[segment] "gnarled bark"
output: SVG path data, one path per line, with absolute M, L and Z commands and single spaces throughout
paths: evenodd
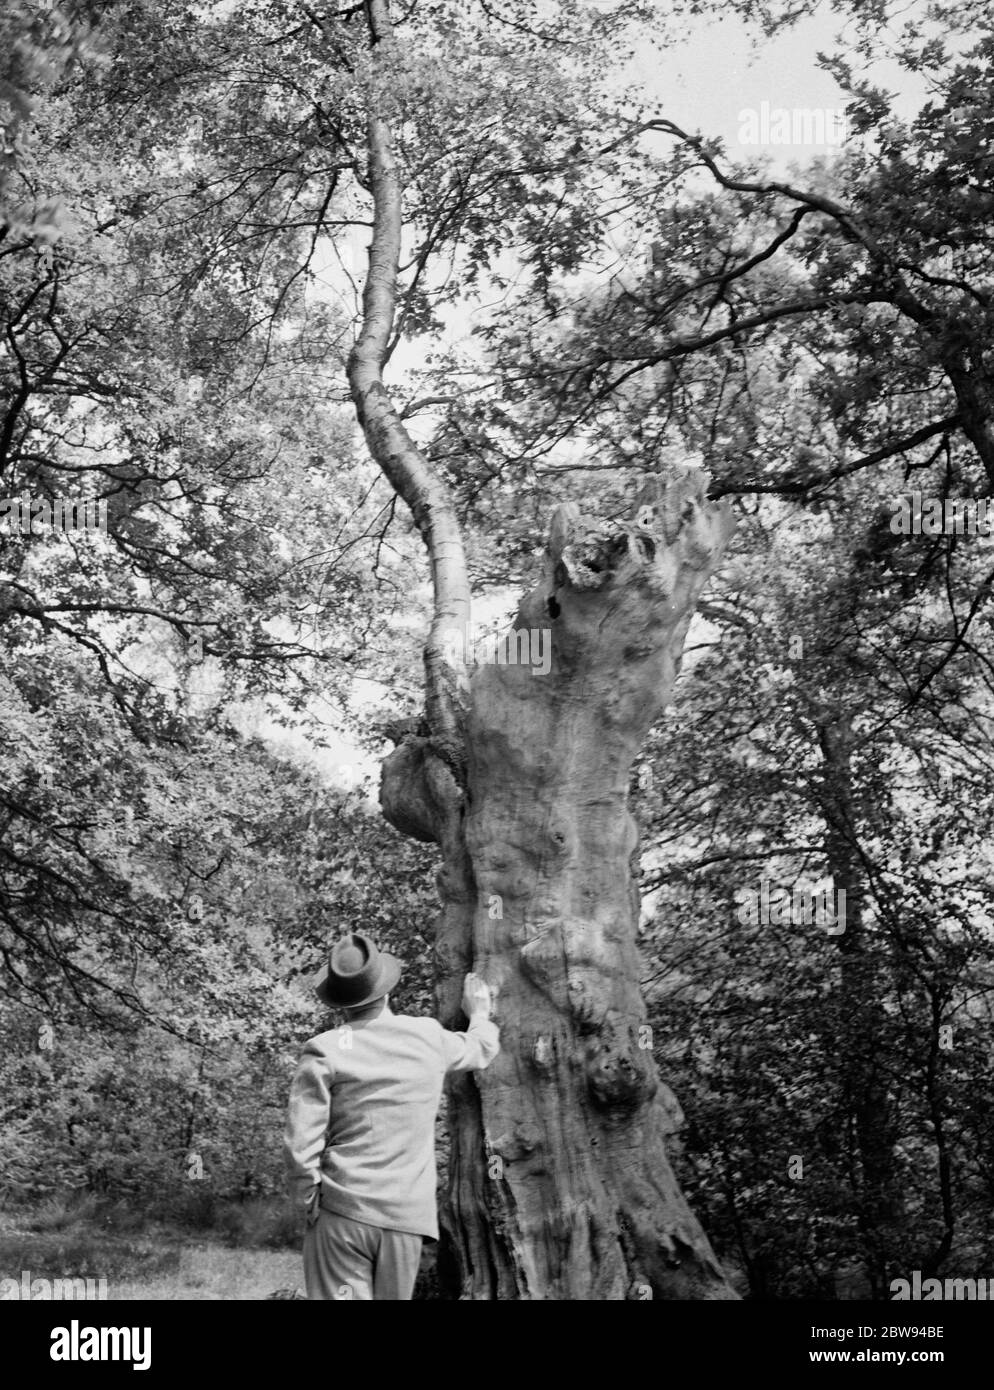
M 487 1072 L 461 1082 L 453 1089 L 451 1177 L 446 1225 L 457 1250 L 462 1295 L 477 1298 L 719 1298 L 732 1296 L 702 1231 L 678 1190 L 665 1151 L 665 1136 L 672 1128 L 672 1100 L 657 1075 L 638 982 L 638 828 L 628 806 L 629 773 L 643 738 L 669 697 L 696 599 L 722 552 L 732 527 L 729 511 L 704 501 L 702 474 L 690 471 L 660 489 L 655 519 L 642 507 L 639 524 L 605 527 L 568 505 L 555 514 L 542 580 L 521 604 L 514 631 L 538 634 L 552 647 L 549 673 L 522 662 L 481 666 L 472 674 L 467 722 L 467 794 L 458 832 L 428 783 L 423 739 L 408 738 L 386 762 L 383 805 L 393 824 L 435 825 L 443 851 L 439 953 L 444 1022 L 455 1023 L 460 974 L 472 964 L 496 993 L 503 1052 Z
M 468 1296 L 579 1299 L 641 1297 L 702 1298 L 731 1296 L 706 1240 L 675 1184 L 664 1149 L 670 1111 L 663 1105 L 638 983 L 638 828 L 628 808 L 629 775 L 640 745 L 671 691 L 693 606 L 731 531 L 729 512 L 704 503 L 701 475 L 689 473 L 661 496 L 657 524 L 603 529 L 568 506 L 556 513 L 542 582 L 522 603 L 514 628 L 548 632 L 553 659 L 547 676 L 521 664 L 484 666 L 472 677 L 466 839 L 477 889 L 473 925 L 473 963 L 497 991 L 503 1053 L 476 1081 L 480 1101 L 465 1093 L 455 1111 L 450 1209 Z

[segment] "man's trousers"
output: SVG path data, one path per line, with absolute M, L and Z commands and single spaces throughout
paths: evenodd
M 306 1230 L 303 1251 L 306 1294 L 309 1300 L 407 1301 L 411 1299 L 420 1263 L 422 1237 L 369 1225 L 321 1208 L 316 1222 Z

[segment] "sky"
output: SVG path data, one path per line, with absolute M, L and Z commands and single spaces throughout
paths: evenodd
M 723 139 L 730 156 L 758 153 L 739 145 L 740 113 L 749 108 L 758 111 L 764 101 L 771 108 L 838 109 L 844 105 L 844 96 L 832 77 L 817 66 L 817 52 L 834 53 L 842 19 L 824 2 L 815 13 L 774 39 L 765 38 L 758 27 L 730 14 L 719 18 L 691 17 L 685 41 L 662 52 L 643 51 L 631 65 L 631 76 L 659 99 L 660 114 L 688 130 Z M 905 72 L 892 60 L 873 67 L 872 77 L 896 96 L 895 113 L 906 119 L 917 111 L 927 94 L 923 78 Z M 784 172 L 789 161 L 804 158 L 813 152 L 810 148 L 770 146 L 762 150 Z M 904 10 L 905 19 L 923 7 L 915 5 Z

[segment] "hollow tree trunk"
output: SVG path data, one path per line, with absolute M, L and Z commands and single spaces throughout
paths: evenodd
M 425 650 L 426 714 L 418 731 L 407 729 L 383 766 L 380 801 L 387 819 L 402 832 L 439 845 L 441 910 L 435 925 L 438 1007 L 443 1024 L 459 1026 L 462 976 L 473 967 L 495 988 L 503 1051 L 487 1071 L 459 1082 L 450 1096 L 451 1177 L 446 1225 L 452 1240 L 463 1297 L 519 1299 L 734 1298 L 676 1184 L 664 1149 L 668 1119 L 639 995 L 637 829 L 626 803 L 629 772 L 638 747 L 669 695 L 693 606 L 733 530 L 728 506 L 705 503 L 703 475 L 690 470 L 657 490 L 636 523 L 605 528 L 567 505 L 554 518 L 543 582 L 524 600 L 515 627 L 551 640 L 551 669 L 543 676 L 528 663 L 482 666 L 469 681 L 465 662 L 453 648 L 469 615 L 469 588 L 460 530 L 445 480 L 416 448 L 383 381 L 395 314 L 402 217 L 402 182 L 381 100 L 373 96 L 367 129 L 373 232 L 360 331 L 348 365 L 351 393 L 371 454 L 410 509 L 432 564 L 434 608 Z M 387 0 L 367 0 L 366 13 L 375 58 L 395 44 Z
M 552 651 L 548 674 L 521 662 L 479 666 L 469 685 L 466 800 L 439 824 L 439 797 L 424 792 L 425 740 L 409 739 L 387 760 L 382 795 L 387 818 L 447 845 L 438 944 L 443 1022 L 457 1024 L 458 992 L 465 969 L 478 970 L 496 992 L 502 1053 L 486 1072 L 460 1081 L 450 1096 L 451 1175 L 445 1224 L 455 1244 L 463 1297 L 517 1299 L 729 1298 L 734 1297 L 672 1175 L 664 1142 L 671 1123 L 655 1065 L 638 984 L 638 829 L 628 806 L 629 773 L 641 743 L 670 694 L 694 602 L 719 558 L 732 527 L 728 511 L 704 501 L 702 475 L 690 471 L 659 494 L 656 522 L 602 529 L 569 506 L 556 512 L 543 580 L 520 606 L 511 651 Z

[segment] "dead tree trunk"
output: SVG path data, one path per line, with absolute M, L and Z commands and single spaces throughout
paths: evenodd
M 443 1216 L 457 1260 L 462 1297 L 519 1299 L 734 1298 L 671 1173 L 664 1142 L 669 1125 L 638 987 L 638 830 L 626 803 L 629 773 L 640 744 L 669 697 L 695 600 L 720 559 L 733 525 L 728 507 L 705 502 L 703 474 L 691 470 L 659 487 L 654 510 L 642 506 L 638 523 L 605 527 L 567 505 L 554 518 L 542 581 L 521 605 L 514 638 L 518 660 L 480 666 L 470 680 L 457 650 L 468 615 L 469 593 L 459 527 L 443 480 L 414 446 L 381 378 L 394 321 L 402 191 L 387 122 L 374 109 L 367 124 L 374 227 L 360 333 L 348 367 L 352 394 L 371 454 L 411 510 L 433 566 L 434 612 L 426 650 L 426 715 L 422 731 L 406 734 L 382 767 L 381 804 L 388 821 L 404 833 L 439 845 L 441 910 L 435 925 L 439 1012 L 444 1024 L 458 1026 L 462 975 L 475 968 L 496 991 L 503 1052 L 487 1072 L 462 1080 L 450 1097 L 452 1148 L 448 1210 Z M 370 0 L 367 11 L 374 47 L 392 42 L 386 0 Z M 552 656 L 545 676 L 530 662 L 532 639 Z
M 638 980 L 638 827 L 627 805 L 630 771 L 640 745 L 671 691 L 692 607 L 730 532 L 728 514 L 704 503 L 700 477 L 690 474 L 661 497 L 657 539 L 643 538 L 631 527 L 600 534 L 568 507 L 556 514 L 543 580 L 521 605 L 515 632 L 548 633 L 552 667 L 545 676 L 521 665 L 486 665 L 473 677 L 469 735 L 469 786 L 465 834 L 477 889 L 472 929 L 474 967 L 497 987 L 503 1051 L 495 1067 L 478 1078 L 478 1099 L 467 1086 L 456 1112 L 450 1206 L 468 1293 L 477 1297 L 590 1299 L 723 1297 L 729 1292 L 704 1235 L 677 1188 L 664 1150 L 669 1117 L 663 1104 Z
M 555 515 L 542 581 L 523 602 L 499 663 L 480 665 L 471 679 L 467 724 L 467 787 L 446 812 L 425 781 L 432 759 L 428 738 L 408 738 L 386 762 L 381 800 L 390 822 L 447 846 L 439 883 L 444 903 L 437 945 L 443 1022 L 455 1025 L 459 985 L 466 968 L 478 970 L 496 991 L 503 1052 L 487 1072 L 459 1083 L 451 1098 L 452 1157 L 446 1226 L 457 1249 L 463 1297 L 518 1299 L 722 1298 L 732 1296 L 701 1229 L 678 1190 L 664 1148 L 670 1118 L 661 1093 L 638 979 L 638 828 L 628 806 L 629 773 L 643 739 L 668 699 L 696 598 L 717 563 L 732 528 L 728 512 L 704 500 L 702 475 L 690 470 L 661 491 L 652 536 L 646 522 L 603 528 L 566 506 Z M 528 659 L 548 652 L 547 675 Z

